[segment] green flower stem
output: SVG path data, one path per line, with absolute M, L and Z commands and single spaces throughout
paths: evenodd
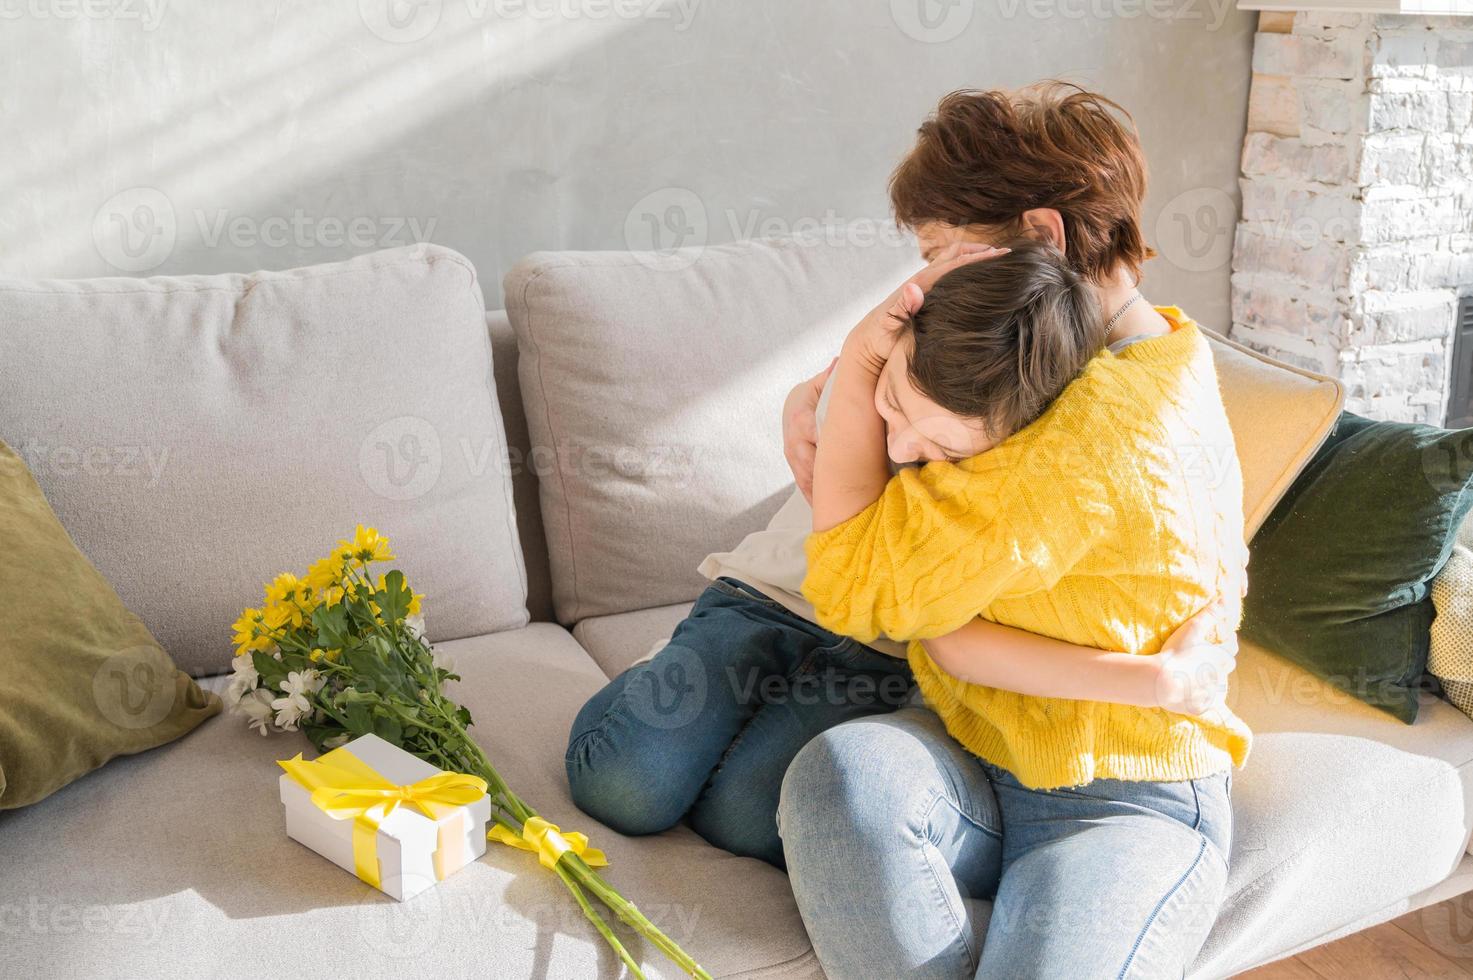
M 637 963 L 609 926 L 588 901 L 581 888 L 568 869 L 560 861 L 554 870 L 565 884 L 586 916 L 615 951 L 633 976 L 639 980 L 645 980 L 644 974 Z
M 558 863 L 559 874 L 593 894 L 621 920 L 650 941 L 664 954 L 689 975 L 704 980 L 711 980 L 710 975 L 673 940 L 666 935 L 631 902 L 624 898 L 578 855 L 567 853 Z M 514 793 L 501 778 L 478 745 L 462 732 L 460 740 L 462 748 L 473 764 L 470 771 L 486 780 L 493 799 L 499 796 L 506 802 L 513 818 L 520 825 L 538 814 Z M 509 826 L 513 832 L 520 834 L 521 826 Z

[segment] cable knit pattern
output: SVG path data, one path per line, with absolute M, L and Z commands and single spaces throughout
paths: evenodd
M 1087 646 L 1145 654 L 1157 653 L 1171 632 L 1220 593 L 1234 588 L 1248 555 L 1243 538 L 1242 478 L 1208 343 L 1194 323 L 1175 307 L 1158 308 L 1175 327 L 1170 334 L 1099 355 L 1038 421 L 985 454 L 954 464 L 939 462 L 900 472 L 874 504 L 847 522 L 807 538 L 808 572 L 802 589 L 824 627 L 867 642 L 882 634 L 910 642 L 909 658 L 924 696 L 963 746 L 1034 788 L 1076 787 L 1100 778 L 1163 781 L 1201 778 L 1245 762 L 1252 741 L 1248 727 L 1227 709 L 1197 719 L 1157 709 L 1033 697 L 960 682 L 935 666 L 919 641 L 947 634 L 977 617 Z

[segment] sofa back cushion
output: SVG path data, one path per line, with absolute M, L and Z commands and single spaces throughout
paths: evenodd
M 782 454 L 780 408 L 790 387 L 828 364 L 852 324 L 921 264 L 912 246 L 855 247 L 765 240 L 693 251 L 694 258 L 644 253 L 536 253 L 523 260 L 505 278 L 508 312 L 520 349 L 520 375 L 532 448 L 529 461 L 539 480 L 556 614 L 564 622 L 691 600 L 705 584 L 694 569 L 708 553 L 726 551 L 767 522 L 795 491 Z M 1329 433 L 1345 397 L 1340 383 L 1275 361 L 1209 331 L 1243 471 L 1247 533 L 1254 533 Z
M 1245 529 L 1248 539 L 1252 538 L 1334 428 L 1346 396 L 1341 382 L 1282 363 L 1208 330 L 1220 388 L 1234 434 L 1243 476 Z
M 547 539 L 555 610 L 562 622 L 689 600 L 703 588 L 697 566 L 708 553 L 725 549 L 766 524 L 791 491 L 792 479 L 782 453 L 780 409 L 789 388 L 827 365 L 849 328 L 921 263 L 913 247 L 902 243 L 834 246 L 783 238 L 673 253 L 533 253 L 506 275 L 507 310 L 520 347 L 520 374 Z
M 527 578 L 527 610 L 532 621 L 554 621 L 546 541 L 541 517 L 537 478 L 533 470 L 533 457 L 518 372 L 519 356 L 515 334 L 504 310 L 488 311 L 486 317 L 493 350 L 497 398 L 500 406 L 507 442 L 509 470 L 513 489 L 518 534 L 524 558 Z
M 404 573 L 425 594 L 430 637 L 446 640 L 525 624 L 525 570 L 518 540 L 481 289 L 471 264 L 449 249 L 419 245 L 306 269 L 240 275 L 0 283 L 0 436 L 23 456 L 70 535 L 181 667 L 195 675 L 227 670 L 231 658 L 230 626 L 243 606 L 259 604 L 261 584 L 279 571 L 301 569 L 361 521 L 391 535 Z

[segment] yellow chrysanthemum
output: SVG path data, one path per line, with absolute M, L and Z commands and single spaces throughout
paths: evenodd
M 310 568 L 304 581 L 308 587 L 320 593 L 339 585 L 343 576 L 343 558 L 338 552 L 316 561 Z
M 265 604 L 269 606 L 294 601 L 303 585 L 293 573 L 281 573 L 270 583 L 264 587 Z
M 273 642 L 269 637 L 258 635 L 257 628 L 263 621 L 264 616 L 262 611 L 257 609 L 246 609 L 232 627 L 234 633 L 233 640 L 238 655 L 243 655 L 252 651 L 269 649 Z
M 395 557 L 391 552 L 388 539 L 380 534 L 373 528 L 366 528 L 361 524 L 356 527 L 353 541 L 339 540 L 337 554 L 343 555 L 348 559 L 364 565 L 378 561 L 392 561 Z

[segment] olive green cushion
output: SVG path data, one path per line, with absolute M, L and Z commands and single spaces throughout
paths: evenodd
M 1328 440 L 1281 501 L 1251 543 L 1250 584 L 1241 631 L 1247 638 L 1296 662 L 1358 698 L 1410 723 L 1416 719 L 1435 612 L 1430 596 L 1432 581 L 1449 559 L 1460 524 L 1473 506 L 1473 430 L 1448 430 L 1426 425 L 1373 421 L 1344 412 Z
M 34 803 L 114 757 L 144 751 L 179 737 L 221 710 L 219 698 L 203 691 L 182 672 L 71 541 L 21 459 L 0 441 L 0 602 L 0 810 Z

